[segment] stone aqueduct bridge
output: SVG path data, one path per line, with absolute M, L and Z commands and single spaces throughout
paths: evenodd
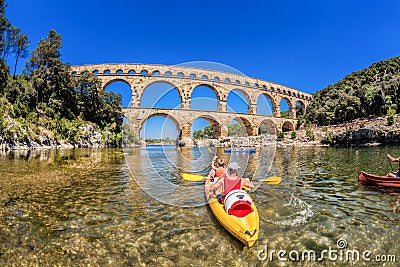
M 111 83 L 117 81 L 126 82 L 130 86 L 132 93 L 132 105 L 123 109 L 132 130 L 139 136 L 140 130 L 144 122 L 149 118 L 155 116 L 165 116 L 173 121 L 180 133 L 180 139 L 190 139 L 190 131 L 193 121 L 197 118 L 204 118 L 212 125 L 215 138 L 226 137 L 229 124 L 234 119 L 238 121 L 243 125 L 250 136 L 258 135 L 260 124 L 264 123 L 274 132 L 278 130 L 292 130 L 297 126 L 296 111 L 296 103 L 300 104 L 304 113 L 312 97 L 311 95 L 286 86 L 263 80 L 236 74 L 188 67 L 146 64 L 97 64 L 93 65 L 72 66 L 73 75 L 80 75 L 84 70 L 96 74 L 101 81 L 103 89 Z M 179 109 L 144 108 L 140 106 L 141 97 L 145 89 L 152 84 L 161 82 L 169 84 L 175 88 L 180 96 L 181 105 Z M 215 93 L 218 105 L 218 111 L 196 110 L 190 110 L 191 95 L 194 89 L 199 86 L 207 86 Z M 232 90 L 239 91 L 246 97 L 248 108 L 248 113 L 236 113 L 227 111 L 227 103 L 228 95 Z M 268 97 L 272 106 L 272 116 L 257 115 L 257 101 L 260 95 Z M 282 98 L 287 102 L 289 109 L 289 118 L 280 117 L 280 105 Z

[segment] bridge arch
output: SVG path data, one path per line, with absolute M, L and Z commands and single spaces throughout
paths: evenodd
M 254 136 L 258 134 L 254 131 L 255 128 L 253 124 L 252 125 L 252 121 L 242 116 L 237 116 L 232 119 L 240 123 L 245 130 L 248 137 L 249 136 Z
M 257 114 L 264 115 L 272 116 L 276 116 L 278 112 L 278 108 L 275 100 L 270 93 L 266 92 L 262 92 L 264 93 L 259 94 L 257 100 Z
M 157 117 L 163 117 L 169 120 L 175 125 L 178 135 L 178 137 L 181 137 L 182 133 L 182 129 L 181 125 L 177 119 L 166 112 L 156 112 L 158 113 L 154 113 L 140 120 L 138 127 L 139 132 L 138 130 L 139 135 L 142 133 L 143 127 L 148 120 L 149 122 L 149 119 Z M 144 138 L 143 136 L 142 138 Z
M 167 108 L 180 109 L 181 107 L 183 98 L 180 91 L 174 84 L 168 81 L 159 80 L 155 81 L 151 81 L 144 86 L 142 90 L 139 94 L 140 98 L 139 106 L 149 108 L 160 108 L 160 105 L 167 105 Z M 149 101 L 157 101 L 155 102 L 149 103 Z M 169 97 L 169 100 L 164 98 Z
M 268 134 L 272 135 L 276 135 L 277 131 L 277 127 L 273 120 L 271 119 L 265 119 L 261 121 L 258 133 L 260 134 L 258 135 L 264 135 Z
M 211 85 L 201 83 L 196 85 L 196 86 L 191 88 L 190 92 L 190 109 L 197 110 L 211 110 L 218 111 L 218 108 L 220 100 L 219 94 L 217 89 Z M 210 95 L 210 91 L 211 93 L 213 95 Z M 208 100 L 209 102 L 206 101 Z
M 206 115 L 206 114 L 198 116 L 191 121 L 191 126 L 195 120 L 198 119 L 203 119 L 207 121 L 211 126 L 213 130 L 213 138 L 219 138 L 223 136 L 226 136 L 227 132 L 227 130 L 221 123 L 218 119 L 211 115 Z
M 248 93 L 244 90 L 239 88 L 235 88 L 235 89 L 230 90 L 227 96 L 227 111 L 243 113 L 250 114 L 254 114 L 252 113 L 256 112 L 251 110 L 251 104 L 252 102 L 250 97 Z M 246 106 L 244 109 L 243 104 L 243 102 Z
M 282 125 L 282 131 L 286 132 L 291 131 L 293 131 L 295 128 L 293 123 L 289 121 L 285 121 Z
M 295 108 L 296 116 L 294 117 L 299 118 L 299 116 L 304 115 L 306 110 L 306 106 L 304 102 L 305 101 L 299 100 L 297 100 L 294 105 L 295 105 L 296 109 Z
M 295 118 L 294 109 L 292 102 L 290 98 L 286 96 L 282 96 L 279 101 L 280 111 L 280 113 L 281 117 L 285 117 L 293 119 Z M 286 110 L 282 110 L 282 104 L 287 105 L 287 113 L 286 112 Z M 284 115 L 284 114 L 288 114 L 286 115 L 288 116 Z
M 108 87 L 111 84 L 115 82 L 123 82 L 127 84 L 131 87 L 131 85 L 128 80 L 121 77 L 108 77 L 110 78 L 106 80 L 102 85 L 102 90 L 105 90 L 107 86 Z
M 128 107 L 132 102 L 132 88 L 130 83 L 124 79 L 112 79 L 106 83 L 102 90 L 107 91 L 111 91 L 113 92 L 121 95 L 122 105 L 124 107 Z

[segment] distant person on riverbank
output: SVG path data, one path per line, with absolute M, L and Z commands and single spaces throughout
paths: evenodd
M 392 162 L 398 162 L 399 164 L 399 168 L 397 172 L 395 173 L 388 173 L 387 176 L 389 176 L 393 178 L 400 178 L 400 156 L 399 158 L 395 158 L 388 154 L 387 155 L 388 159 Z
M 225 196 L 230 192 L 234 190 L 242 190 L 243 187 L 246 186 L 249 188 L 254 188 L 253 184 L 249 179 L 245 179 L 238 176 L 238 172 L 240 167 L 237 162 L 232 162 L 228 164 L 226 171 L 226 175 L 223 176 L 223 179 L 220 179 L 210 186 L 209 191 L 214 191 L 223 186 L 224 190 L 224 192 L 223 193 L 218 195 L 217 198 L 220 203 L 223 203 L 224 201 Z
M 223 177 L 225 175 L 226 171 L 226 164 L 224 160 L 222 159 L 220 159 L 216 156 L 215 156 L 211 164 L 212 168 L 209 174 L 209 177 L 212 183 L 213 182 L 219 180 L 219 178 Z

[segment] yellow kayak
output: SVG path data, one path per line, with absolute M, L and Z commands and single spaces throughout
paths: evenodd
M 245 191 L 239 190 L 235 190 L 237 194 L 240 194 L 239 198 L 244 198 L 249 200 L 251 207 L 246 216 L 239 208 L 238 216 L 232 215 L 231 209 L 228 209 L 231 215 L 226 212 L 224 204 L 219 203 L 213 193 L 210 193 L 208 189 L 211 184 L 210 178 L 207 178 L 205 182 L 205 191 L 208 203 L 214 215 L 223 227 L 243 243 L 249 247 L 253 245 L 258 238 L 259 226 L 259 219 L 258 212 L 255 205 Z M 229 194 L 225 197 L 225 204 L 227 204 L 228 200 Z M 237 203 L 232 203 L 233 208 Z

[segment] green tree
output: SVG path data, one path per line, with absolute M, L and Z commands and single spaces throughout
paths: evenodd
M 32 74 L 41 67 L 50 68 L 56 61 L 60 60 L 60 50 L 62 47 L 62 38 L 60 34 L 51 29 L 47 37 L 40 40 L 35 50 L 33 51 L 30 59 L 27 63 L 27 70 Z
M 399 113 L 400 106 L 391 106 L 400 101 L 400 56 L 373 64 L 366 69 L 349 74 L 342 80 L 315 93 L 312 101 L 308 107 L 305 116 L 305 121 L 321 125 L 340 123 L 367 116 L 380 116 L 385 115 L 390 108 Z
M 213 129 L 211 125 L 206 126 L 203 130 L 204 138 L 212 138 L 213 136 Z
M 75 77 L 74 84 L 75 89 L 77 98 L 77 106 L 78 112 L 85 120 L 92 121 L 98 123 L 100 122 L 101 118 L 97 112 L 101 108 L 103 103 L 101 98 L 100 85 L 100 81 L 95 75 L 85 71 L 82 75 Z
M 129 146 L 133 144 L 139 144 L 139 141 L 137 137 L 130 129 L 129 125 L 125 123 L 123 123 L 122 126 L 122 144 L 124 147 Z
M 234 124 L 230 124 L 228 128 L 228 135 L 231 136 L 246 136 L 245 131 L 243 127 L 240 123 L 232 123 Z
M 5 10 L 7 6 L 6 1 L 4 0 L 0 0 L 0 55 L 3 57 L 6 44 L 7 43 L 6 38 L 7 29 L 11 26 L 9 21 L 8 20 L 5 15 Z
M 20 33 L 20 28 L 15 27 L 10 24 L 11 23 L 7 23 L 5 33 L 4 31 L 3 42 L 1 52 L 1 59 L 6 60 L 10 53 L 12 52 L 14 44 L 17 42 L 18 36 Z
M 211 125 L 207 125 L 203 130 L 197 130 L 193 132 L 193 138 L 196 139 L 213 138 L 213 129 Z
M 13 76 L 15 80 L 17 66 L 20 59 L 26 58 L 28 57 L 28 53 L 29 41 L 28 36 L 24 34 L 19 34 L 13 46 L 12 52 L 13 52 L 15 56 L 15 60 Z
M 308 124 L 306 127 L 306 135 L 309 139 L 313 141 L 314 139 L 315 141 L 315 137 L 313 132 L 311 128 L 311 124 Z
M 20 104 L 24 106 L 28 112 L 35 110 L 35 93 L 30 83 L 26 79 L 23 75 L 19 75 L 14 80 L 10 75 L 5 91 L 5 96 L 10 103 L 16 103 L 18 100 Z
M 395 118 L 396 110 L 392 108 L 389 108 L 387 112 L 387 121 L 388 125 L 393 125 L 395 122 Z
M 6 6 L 5 0 L 0 0 L 0 94 L 4 94 L 4 89 L 6 85 L 8 78 L 9 72 L 9 68 L 3 55 L 8 53 L 7 52 L 7 31 L 11 26 L 5 15 L 5 9 L 7 5 Z
M 57 113 L 60 113 L 62 117 L 70 118 L 74 118 L 76 111 L 76 98 L 71 76 L 71 70 L 69 64 L 64 64 L 60 59 L 60 50 L 62 46 L 62 39 L 60 35 L 52 29 L 46 38 L 40 40 L 38 45 L 32 53 L 30 60 L 26 64 L 27 70 L 27 74 L 30 74 L 30 79 L 36 92 L 36 101 L 37 105 L 42 104 L 50 109 L 47 115 L 52 116 Z
M 11 25 L 5 16 L 5 9 L 6 5 L 4 0 L 0 0 L 0 133 L 7 135 L 17 134 L 18 140 L 23 140 L 28 137 L 35 138 L 43 127 L 51 131 L 53 140 L 66 140 L 75 144 L 81 137 L 83 124 L 89 122 L 97 124 L 101 130 L 106 143 L 115 146 L 125 142 L 137 140 L 133 134 L 129 133 L 127 138 L 123 141 L 122 122 L 121 95 L 101 90 L 99 80 L 92 74 L 86 73 L 77 77 L 72 77 L 70 65 L 62 62 L 60 58 L 60 50 L 62 46 L 62 37 L 52 29 L 46 38 L 42 38 L 32 52 L 23 75 L 16 75 L 16 69 L 20 60 L 27 57 L 29 43 L 28 36 L 20 33 L 20 29 Z M 14 53 L 15 60 L 14 73 L 10 75 L 6 59 Z M 14 120 L 12 131 L 3 132 L 8 123 L 7 117 Z
M 201 130 L 197 130 L 193 132 L 193 138 L 196 139 L 203 139 L 204 135 L 203 131 Z
M 99 119 L 96 118 L 97 122 L 96 123 L 104 128 L 107 127 L 113 132 L 120 132 L 122 125 L 123 121 L 122 116 L 122 110 L 121 106 L 122 102 L 122 98 L 120 94 L 117 94 L 113 92 L 108 92 L 102 91 L 101 95 L 102 103 L 101 107 L 96 111 L 99 115 Z
M 287 110 L 283 111 L 281 111 L 280 114 L 281 117 L 284 118 L 289 118 L 289 111 Z
M 277 134 L 277 140 L 280 141 L 284 141 L 285 135 L 284 131 L 278 131 Z
M 107 126 L 109 129 L 120 130 L 122 126 L 122 110 L 121 106 L 122 102 L 122 96 L 113 92 L 107 92 L 100 89 L 100 81 L 93 73 L 85 72 L 75 78 L 73 82 L 76 95 L 77 111 L 85 120 L 93 122 L 97 124 L 103 128 Z

